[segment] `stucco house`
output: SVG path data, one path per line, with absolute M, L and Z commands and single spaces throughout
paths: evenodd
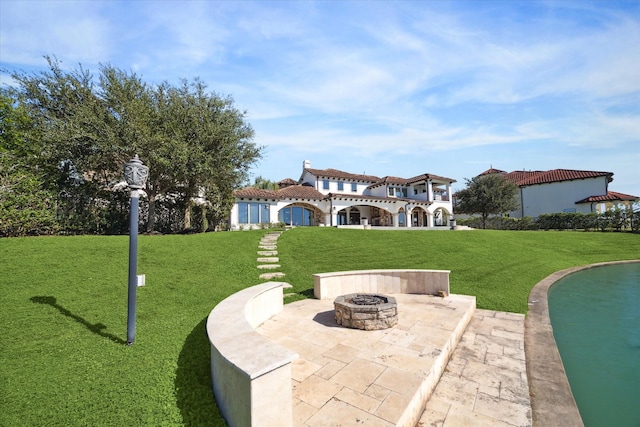
M 409 178 L 386 176 L 382 178 L 370 175 L 349 173 L 334 169 L 313 169 L 310 162 L 305 159 L 299 180 L 287 179 L 280 181 L 278 190 L 267 190 L 248 187 L 234 192 L 235 200 L 230 216 L 230 228 L 234 230 L 260 227 L 263 223 L 282 223 L 293 226 L 332 226 L 343 227 L 356 226 L 431 227 L 447 226 L 453 211 L 450 185 L 456 180 L 431 174 L 424 174 Z
M 508 172 L 497 169 L 492 168 L 483 172 L 479 176 L 490 174 L 501 174 L 507 179 L 515 183 L 519 188 L 517 195 L 520 205 L 518 209 L 510 213 L 510 216 L 517 218 L 528 217 L 537 217 L 542 214 L 565 212 L 573 212 L 584 213 L 597 212 L 601 213 L 615 205 L 630 205 L 640 200 L 637 196 L 630 195 L 609 191 L 608 185 L 613 179 L 613 173 L 609 172 L 560 169 L 544 171 L 518 171 Z

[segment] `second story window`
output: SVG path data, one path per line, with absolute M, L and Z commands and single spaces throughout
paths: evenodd
M 352 183 L 351 186 L 351 191 L 353 192 L 357 192 L 357 183 Z
M 338 181 L 338 191 L 343 191 L 344 189 L 344 185 L 342 181 Z
M 323 180 L 323 188 L 324 190 L 328 190 L 329 188 L 329 180 Z
M 389 187 L 388 190 L 388 195 L 390 196 L 394 196 L 395 194 L 395 189 L 393 187 Z

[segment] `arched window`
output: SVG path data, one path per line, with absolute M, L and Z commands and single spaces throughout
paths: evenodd
M 280 210 L 279 215 L 279 221 L 287 225 L 294 226 L 311 226 L 315 225 L 315 220 L 314 211 L 310 209 L 304 207 L 296 206 L 291 207 L 286 207 Z

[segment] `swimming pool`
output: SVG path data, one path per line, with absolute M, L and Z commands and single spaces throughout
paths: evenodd
M 611 426 L 640 427 L 640 263 L 632 263 L 598 267 L 576 272 L 560 279 L 549 289 L 548 298 L 549 313 L 554 335 L 576 403 L 586 427 Z

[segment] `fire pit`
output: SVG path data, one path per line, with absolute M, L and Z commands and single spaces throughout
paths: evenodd
M 365 330 L 379 330 L 388 328 L 396 325 L 398 321 L 397 312 L 397 304 L 395 298 L 377 294 L 360 294 L 339 295 L 334 301 L 335 319 L 338 324 L 349 328 Z

